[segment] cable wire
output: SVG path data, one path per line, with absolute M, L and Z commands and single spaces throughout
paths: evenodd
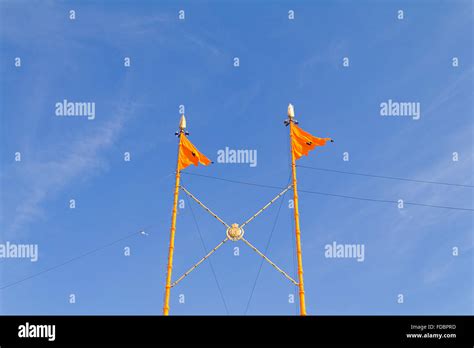
M 249 300 L 248 300 L 244 314 L 245 316 L 248 312 L 248 311 L 256 286 L 257 283 L 262 269 L 264 261 L 263 257 L 262 259 L 259 266 L 259 267 L 250 295 Z M 275 229 L 277 224 L 278 219 L 283 203 L 284 202 L 283 197 L 278 208 L 277 212 L 271 231 L 265 247 L 265 254 L 268 252 L 269 246 Z
M 235 183 L 253 186 L 276 189 L 282 190 L 284 187 L 268 185 L 264 184 L 252 183 L 240 181 L 229 179 L 213 176 L 206 175 L 202 174 L 192 173 L 181 171 L 181 174 L 203 177 L 218 180 Z
M 394 180 L 407 181 L 420 183 L 433 184 L 452 186 L 474 188 L 474 185 L 451 183 L 435 181 L 431 181 L 412 179 L 399 177 L 387 176 L 378 175 L 363 173 L 344 171 L 331 169 L 318 167 L 313 167 L 302 165 L 297 165 L 297 167 L 315 170 L 344 174 L 360 176 L 378 178 Z
M 316 191 L 304 190 L 299 189 L 298 192 L 313 194 L 328 196 L 343 198 L 358 200 L 375 202 L 386 203 L 393 203 L 398 204 L 398 201 L 392 200 L 375 199 L 362 197 L 353 196 L 320 192 Z M 203 177 L 218 180 L 236 183 L 241 184 L 282 190 L 285 187 L 278 186 L 274 186 L 262 184 L 241 181 L 228 179 L 212 176 L 200 174 L 190 173 L 182 173 L 184 174 Z M 470 208 L 455 207 L 449 206 L 433 205 L 421 203 L 411 202 L 404 202 L 405 205 L 410 205 L 427 207 L 445 209 L 455 210 L 462 211 L 469 211 L 473 212 L 474 209 Z
M 370 198 L 360 197 L 344 195 L 328 193 L 306 190 L 298 190 L 298 192 L 328 196 L 358 200 L 375 202 L 388 203 L 393 203 L 397 204 L 400 202 L 393 200 L 376 199 Z M 474 209 L 468 208 L 453 207 L 451 206 L 432 205 L 428 204 L 411 202 L 405 202 L 404 200 L 403 205 L 410 205 L 437 208 L 454 210 L 467 211 L 474 211 Z
M 209 260 L 209 264 L 212 272 L 219 292 L 226 311 L 227 315 L 229 315 L 229 311 L 219 282 L 212 262 L 213 261 Z M 191 204 L 189 204 L 189 199 L 187 198 L 188 205 L 190 208 L 191 213 L 197 230 L 199 235 L 204 252 L 207 252 L 207 248 L 205 243 L 195 215 Z
M 84 257 L 92 254 L 116 244 L 131 237 L 142 233 L 143 229 L 142 228 L 139 232 L 134 232 L 114 241 L 102 246 L 96 248 L 78 256 L 72 258 L 57 265 L 53 266 L 24 278 L 17 281 L 12 282 L 0 287 L 0 291 L 6 289 L 38 276 L 49 272 L 80 259 Z

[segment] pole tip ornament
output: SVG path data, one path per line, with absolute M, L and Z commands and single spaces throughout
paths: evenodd
M 298 124 L 298 121 L 295 119 L 294 118 L 295 114 L 294 111 L 294 106 L 290 103 L 289 102 L 288 109 L 287 113 L 289 118 L 284 121 L 285 126 L 288 126 L 289 124 L 293 122 L 293 123 Z
M 179 125 L 179 129 L 182 131 L 186 129 L 186 119 L 184 114 L 182 114 L 180 120 Z
M 185 114 L 182 114 L 180 120 L 179 125 L 179 129 L 176 133 L 175 131 L 175 135 L 179 137 L 183 132 L 185 135 L 189 135 L 189 132 L 186 131 L 186 119 L 184 115 Z
M 294 106 L 290 103 L 289 102 L 288 109 L 288 117 L 291 118 L 289 119 L 294 118 L 295 114 L 294 113 Z

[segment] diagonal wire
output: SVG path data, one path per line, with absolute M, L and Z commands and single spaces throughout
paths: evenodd
M 235 180 L 219 177 L 201 174 L 195 173 L 191 173 L 182 171 L 181 174 L 183 174 L 202 177 L 217 180 L 234 183 L 246 185 L 262 187 L 282 190 L 283 188 L 284 187 L 255 183 L 247 182 Z
M 264 259 L 262 257 L 259 267 L 251 292 L 250 296 L 245 309 L 244 315 L 246 315 L 248 311 L 258 280 L 263 266 Z M 277 213 L 277 215 L 272 227 L 265 249 L 265 253 L 267 253 L 273 233 L 275 229 L 277 221 L 283 202 L 283 199 L 280 203 Z
M 3 290 L 21 283 L 25 281 L 39 276 L 59 268 L 82 258 L 97 252 L 103 249 L 107 248 L 120 242 L 127 239 L 139 234 L 142 234 L 143 229 L 140 229 L 140 231 L 131 233 L 121 238 L 101 246 L 82 254 L 72 258 L 54 266 L 48 268 L 24 278 L 7 284 L 0 287 L 0 290 Z
M 224 225 L 228 228 L 230 228 L 231 227 L 218 216 L 214 213 L 206 206 L 199 200 L 190 192 L 184 187 L 184 186 L 180 185 L 180 188 L 190 197 L 195 201 L 206 211 Z
M 421 183 L 432 184 L 452 186 L 465 187 L 470 188 L 474 188 L 474 186 L 472 185 L 452 183 L 442 182 L 436 181 L 432 181 L 413 179 L 399 177 L 387 176 L 378 175 L 363 173 L 344 171 L 325 168 L 305 166 L 306 165 L 297 165 L 297 167 L 321 171 L 332 172 L 336 173 L 352 175 L 368 177 L 377 178 L 388 179 L 392 180 L 407 181 Z
M 258 216 L 263 212 L 277 200 L 285 194 L 292 186 L 293 185 L 289 185 L 281 192 L 268 203 L 256 213 L 246 221 L 242 224 L 239 226 L 242 228 Z
M 363 197 L 337 194 L 299 189 L 298 192 L 305 193 L 334 197 L 365 201 L 384 203 L 393 203 L 397 204 L 399 202 L 395 200 L 374 199 Z M 211 179 L 219 180 L 241 184 L 262 187 L 277 189 L 282 189 L 285 187 L 278 186 L 274 186 L 262 184 L 240 181 L 228 179 L 212 176 L 200 174 L 190 173 L 185 173 L 185 174 L 204 177 Z M 474 212 L 474 208 L 467 208 L 448 206 L 426 204 L 422 203 L 410 202 L 405 201 L 404 204 L 407 205 L 421 206 L 425 207 L 445 209 Z
M 223 303 L 227 314 L 229 314 L 229 311 L 222 291 L 221 287 L 217 278 L 217 276 L 211 260 L 209 260 L 210 267 L 212 272 L 219 292 Z M 201 231 L 197 222 L 197 220 L 193 210 L 191 204 L 189 204 L 189 199 L 187 199 L 194 222 L 200 238 L 202 246 L 203 246 L 204 252 L 207 252 L 207 248 L 204 241 Z
M 264 260 L 262 259 L 255 279 L 254 282 L 250 296 L 245 309 L 244 315 L 246 315 L 248 311 L 258 280 L 263 266 L 263 262 Z M 270 234 L 265 247 L 265 253 L 267 253 L 273 234 L 274 231 L 276 227 L 277 222 L 284 200 L 282 199 L 278 208 L 276 217 L 273 224 Z M 289 183 L 291 176 L 291 172 L 288 181 Z
M 264 259 L 291 282 L 296 285 L 298 284 L 295 280 L 279 267 L 261 252 L 247 240 L 245 238 L 241 237 L 241 240 L 246 244 Z
M 187 271 L 180 277 L 174 282 L 171 284 L 171 288 L 175 286 L 201 264 L 223 245 L 224 243 L 228 241 L 228 238 L 227 237 L 222 241 L 213 249 L 207 254 L 199 261 L 195 264 Z
M 397 204 L 399 202 L 395 200 L 376 199 L 363 197 L 359 197 L 346 195 L 337 194 L 306 190 L 298 190 L 298 192 L 327 196 L 357 200 L 385 203 L 393 203 Z M 454 210 L 467 211 L 474 211 L 474 209 L 470 208 L 465 208 L 448 206 L 434 205 L 421 203 L 411 202 L 406 202 L 405 200 L 404 204 L 407 205 L 422 206 L 424 207 L 437 208 Z

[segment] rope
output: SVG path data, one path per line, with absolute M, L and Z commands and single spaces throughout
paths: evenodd
M 200 201 L 184 187 L 185 186 L 180 185 L 180 188 L 190 197 L 194 200 L 206 211 L 220 222 L 225 226 L 228 228 L 230 228 L 230 226 L 214 213 L 206 206 Z
M 187 276 L 203 262 L 209 257 L 219 248 L 226 242 L 228 241 L 228 238 L 226 238 L 221 242 L 205 256 L 198 262 L 195 264 L 186 272 L 174 282 L 171 285 L 171 287 L 174 287 L 176 285 Z
M 277 200 L 285 194 L 292 186 L 293 185 L 288 185 L 287 187 L 274 198 L 261 209 L 246 221 L 244 223 L 240 225 L 241 229 L 243 227 L 254 219 L 264 211 Z
M 291 281 L 293 284 L 298 285 L 298 283 L 285 272 L 269 259 L 254 246 L 244 238 L 242 236 L 241 240 L 245 243 L 263 258 L 279 272 L 284 275 L 287 279 Z

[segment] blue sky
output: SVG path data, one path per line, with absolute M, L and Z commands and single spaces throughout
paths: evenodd
M 1 242 L 38 244 L 40 260 L 0 259 L 0 288 L 96 249 L 100 250 L 55 269 L 0 290 L 1 314 L 160 314 L 162 310 L 176 153 L 179 104 L 185 105 L 191 141 L 213 161 L 223 148 L 258 150 L 258 165 L 214 163 L 211 167 L 188 168 L 187 172 L 284 187 L 289 177 L 288 130 L 283 124 L 288 103 L 293 103 L 301 127 L 315 135 L 334 138 L 336 142 L 315 150 L 298 164 L 347 171 L 473 185 L 473 72 L 472 1 L 239 1 L 168 1 L 67 1 L 63 2 L 1 1 L 0 6 L 0 119 L 0 220 Z M 300 206 L 307 306 L 309 314 L 473 314 L 473 212 L 407 205 L 401 211 L 395 204 L 364 201 L 301 193 Z M 295 314 L 299 305 L 288 303 L 288 294 L 297 294 L 295 287 L 268 265 L 264 264 L 247 312 L 246 308 L 261 258 L 243 244 L 228 242 L 211 259 L 229 314 Z M 467 208 L 474 208 L 472 188 L 379 179 L 298 168 L 299 188 L 342 195 Z M 277 194 L 278 190 L 183 175 L 184 185 L 228 223 L 244 221 Z M 192 215 L 194 211 L 207 251 L 226 237 L 221 225 L 181 194 L 186 206 L 178 215 L 174 280 L 205 254 Z M 208 261 L 172 290 L 171 314 L 227 314 Z M 285 195 L 268 252 L 269 257 L 296 278 L 292 213 Z M 246 238 L 264 251 L 278 210 L 279 201 L 246 228 Z M 96 102 L 96 119 L 56 117 L 55 104 L 63 100 Z M 421 103 L 421 119 L 380 116 L 380 103 L 390 100 Z M 333 243 L 365 245 L 365 261 L 325 258 L 324 246 Z M 145 227 L 146 233 L 101 248 Z M 124 57 L 131 57 L 131 67 L 123 67 Z M 177 20 L 180 9 L 185 10 L 186 20 Z M 68 209 L 71 198 L 76 199 L 77 209 Z M 350 67 L 342 67 L 343 56 L 350 59 Z M 22 154 L 22 162 L 14 162 L 15 151 Z M 131 162 L 124 162 L 123 153 L 131 152 Z M 76 10 L 76 20 L 69 20 L 69 10 Z M 399 9 L 405 10 L 403 21 L 396 18 Z M 288 20 L 288 10 L 295 10 L 295 20 Z M 240 67 L 233 67 L 233 57 L 240 57 Z M 459 67 L 452 67 L 452 57 L 459 57 Z M 76 295 L 76 304 L 68 303 L 70 293 Z M 123 256 L 124 247 L 131 247 L 131 256 Z M 404 304 L 397 303 L 397 294 L 404 294 Z M 459 153 L 459 162 L 452 161 L 452 152 Z M 459 256 L 452 256 L 452 247 L 459 247 Z M 185 304 L 178 303 L 178 295 L 185 294 Z M 21 67 L 14 66 L 16 56 L 21 58 Z M 349 152 L 350 161 L 343 161 L 343 152 Z M 235 246 L 240 247 L 240 256 L 233 256 Z

